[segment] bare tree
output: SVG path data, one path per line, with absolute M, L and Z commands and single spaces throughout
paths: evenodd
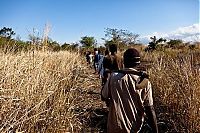
M 48 42 L 49 36 L 48 38 L 51 28 L 51 27 L 49 23 L 46 23 L 45 26 L 43 34 L 43 41 L 42 39 L 43 45 L 43 51 L 45 51 L 45 50 L 48 46 Z
M 39 45 L 40 44 L 40 40 L 41 40 L 39 36 L 40 36 L 39 33 L 39 31 L 34 28 L 33 28 L 32 32 L 28 31 L 29 33 L 28 37 L 29 37 L 30 42 L 31 40 L 32 45 Z
M 126 45 L 130 45 L 137 44 L 135 43 L 139 40 L 137 40 L 139 36 L 139 34 L 135 34 L 129 31 L 125 30 L 121 31 L 122 33 L 123 39 L 122 39 Z
M 107 43 L 105 45 L 109 44 L 111 42 L 117 44 L 119 46 L 130 45 L 134 44 L 138 41 L 137 39 L 139 36 L 139 34 L 135 34 L 127 30 L 121 30 L 123 29 L 117 30 L 119 29 L 106 28 L 105 34 L 105 38 L 101 38 Z

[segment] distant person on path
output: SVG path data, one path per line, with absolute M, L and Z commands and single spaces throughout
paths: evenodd
M 89 50 L 89 63 L 91 68 L 92 68 L 93 56 L 93 55 Z
M 102 91 L 102 96 L 107 102 L 109 109 L 108 119 L 107 126 L 107 133 L 137 133 L 141 130 L 144 120 L 144 116 L 146 115 L 148 123 L 152 130 L 152 133 L 158 133 L 157 123 L 156 116 L 153 105 L 153 101 L 151 84 L 146 73 L 137 71 L 135 68 L 140 62 L 140 57 L 139 52 L 135 49 L 131 48 L 124 52 L 124 66 L 126 67 L 121 70 L 116 71 L 111 74 Z
M 105 84 L 109 75 L 110 72 L 116 70 L 122 69 L 123 67 L 122 58 L 121 56 L 117 54 L 117 45 L 115 44 L 111 44 L 109 47 L 109 51 L 112 53 L 106 56 L 105 57 L 103 61 L 103 65 L 105 72 L 104 70 L 104 75 L 105 79 L 103 84 Z
M 105 79 L 106 80 L 104 77 L 104 72 L 103 61 L 105 57 L 109 55 L 109 52 L 106 48 L 105 55 L 106 56 L 101 57 L 101 59 L 99 61 L 98 74 L 99 74 L 101 79 L 102 79 L 102 87 L 105 83 Z
M 102 56 L 100 50 L 95 49 L 97 50 L 95 50 L 94 61 L 94 65 L 95 73 L 99 72 L 98 71 L 99 64 L 99 60 L 100 60 Z
M 86 58 L 87 64 L 90 64 L 90 55 L 89 57 L 90 53 L 91 52 L 87 51 L 85 56 Z

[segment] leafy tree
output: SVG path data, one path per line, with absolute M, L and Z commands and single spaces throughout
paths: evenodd
M 104 45 L 106 45 L 104 46 L 108 48 L 109 46 L 110 45 L 115 44 L 117 43 L 113 40 L 108 41 L 106 40 Z
M 77 43 L 72 43 L 70 46 L 70 50 L 77 51 L 79 47 L 79 44 Z
M 156 36 L 151 37 L 149 38 L 153 41 L 149 42 L 148 49 L 147 47 L 146 51 L 150 50 L 154 50 L 158 47 L 158 43 L 159 44 L 167 41 L 165 40 L 167 39 L 161 38 L 157 40 Z
M 79 44 L 77 43 L 73 43 L 72 42 L 71 47 L 75 49 L 76 48 L 78 48 Z
M 119 31 L 120 30 L 116 29 L 107 28 L 105 32 L 104 30 L 105 34 L 105 38 L 101 38 L 105 41 L 105 44 L 103 44 L 107 47 L 112 44 L 116 44 L 119 48 L 122 42 L 121 38 L 120 37 Z
M 52 42 L 48 42 L 48 47 L 50 48 L 54 51 L 58 51 L 62 48 L 61 47 L 59 43 L 55 41 L 50 41 Z
M 176 39 L 172 40 L 172 39 L 167 43 L 170 48 L 178 48 L 182 43 L 183 45 L 183 41 L 179 39 Z
M 62 45 L 61 44 L 61 49 L 64 50 L 65 50 L 69 49 L 70 45 L 71 44 L 65 43 Z
M 12 35 L 15 35 L 15 33 L 12 29 L 12 28 L 3 27 L 0 31 L 0 36 L 3 37 L 10 39 L 11 39 Z
M 82 47 L 87 47 L 87 48 L 91 47 L 95 47 L 94 46 L 96 43 L 96 39 L 95 41 L 94 37 L 84 36 L 85 37 L 81 37 L 80 43 L 84 46 Z
M 113 42 L 116 42 L 121 41 L 120 35 L 121 37 L 120 33 L 121 31 L 117 29 L 107 28 L 106 27 L 105 36 L 105 37 L 109 39 L 106 39 L 102 38 L 105 40 L 113 40 Z

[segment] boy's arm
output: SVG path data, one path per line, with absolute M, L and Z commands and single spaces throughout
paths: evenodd
M 101 100 L 106 102 L 106 105 L 109 106 L 110 98 L 111 93 L 110 90 L 110 76 L 109 78 L 104 86 L 101 91 Z
M 102 68 L 103 63 L 103 59 L 100 59 L 99 61 L 98 74 L 99 74 Z
M 109 78 L 108 80 L 104 86 L 103 88 L 102 86 L 101 96 L 102 94 L 103 101 L 105 98 L 105 100 L 109 98 L 109 81 L 110 83 Z
M 157 124 L 156 114 L 154 109 L 153 102 L 152 90 L 151 83 L 150 84 L 149 80 L 146 88 L 146 96 L 144 101 L 144 105 L 145 111 L 147 118 L 147 122 L 150 126 L 152 128 L 152 132 L 154 133 L 158 133 L 158 129 Z
M 155 111 L 153 105 L 151 106 L 145 106 L 145 111 L 147 118 L 147 122 L 152 129 L 152 132 L 154 133 L 158 133 L 157 121 Z

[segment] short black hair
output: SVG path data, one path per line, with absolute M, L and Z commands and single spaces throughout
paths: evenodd
M 109 47 L 109 51 L 112 53 L 117 52 L 117 45 L 115 44 L 110 44 Z
M 109 50 L 107 48 L 105 51 L 105 55 L 109 55 Z
M 99 48 L 98 50 L 98 54 L 101 54 L 101 50 Z
M 127 68 L 131 68 L 137 66 L 139 63 L 140 65 L 140 55 L 138 51 L 139 50 L 137 50 L 133 48 L 131 48 L 127 49 L 124 53 L 124 57 L 123 55 L 124 61 L 124 66 Z

